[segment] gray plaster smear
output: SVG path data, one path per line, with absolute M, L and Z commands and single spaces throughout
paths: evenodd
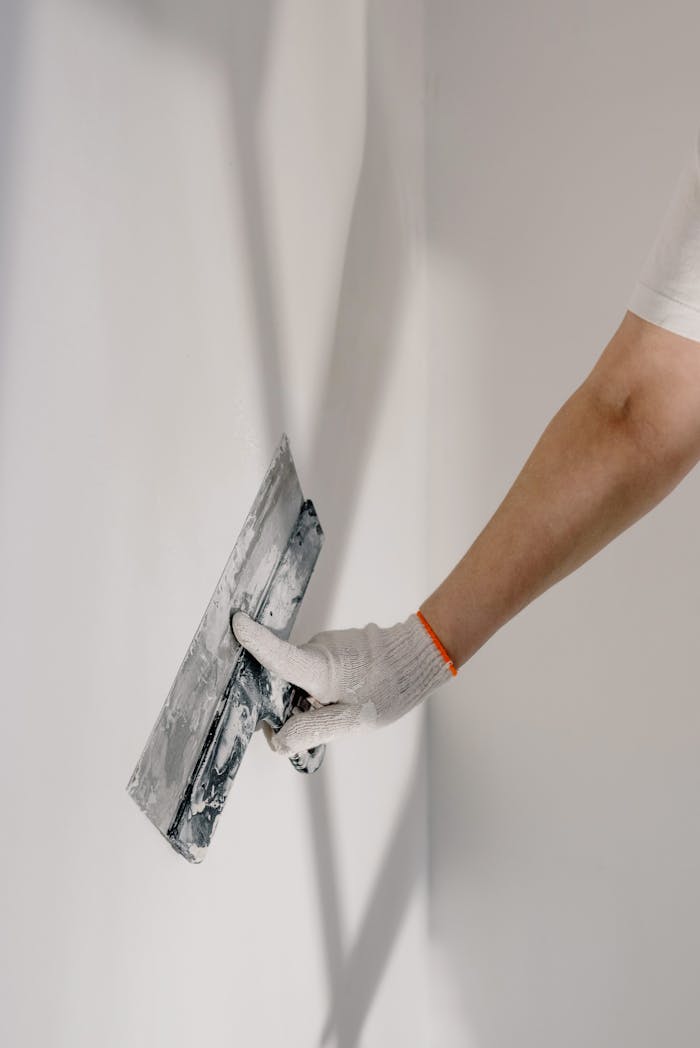
M 194 863 L 202 860 L 251 736 L 260 720 L 266 720 L 277 730 L 297 707 L 304 708 L 307 700 L 301 691 L 267 673 L 237 642 L 231 628 L 232 613 L 241 609 L 285 639 L 289 636 L 321 548 L 323 534 L 312 503 L 304 500 L 287 438 L 283 436 L 222 574 L 126 789 L 175 850 Z M 313 771 L 322 763 L 323 747 L 295 757 L 293 763 L 300 771 Z

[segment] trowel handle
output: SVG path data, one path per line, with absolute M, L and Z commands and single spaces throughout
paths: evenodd
M 325 753 L 325 745 L 320 745 L 302 753 L 294 755 L 289 758 L 293 766 L 302 773 L 313 773 L 321 766 Z M 302 713 L 312 708 L 307 693 L 302 689 L 294 685 L 289 685 L 291 692 L 291 699 L 285 704 L 289 711 L 289 715 L 286 719 L 294 715 L 292 711 L 298 708 Z

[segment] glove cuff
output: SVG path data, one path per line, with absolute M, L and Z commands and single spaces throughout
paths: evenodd
M 421 611 L 417 610 L 416 616 L 436 647 L 447 666 L 450 672 L 453 676 L 457 676 L 457 669 L 441 641 Z
M 394 667 L 400 692 L 408 699 L 407 708 L 410 708 L 449 679 L 454 670 L 448 662 L 435 641 L 416 614 L 411 614 L 405 621 L 388 630 L 388 643 L 385 653 L 388 662 Z

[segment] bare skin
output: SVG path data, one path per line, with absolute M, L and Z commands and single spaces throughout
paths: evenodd
M 694 466 L 700 457 L 700 343 L 674 334 L 627 312 L 591 373 L 550 422 L 497 511 L 455 568 L 420 608 L 458 667 L 462 665 L 505 623 L 555 583 L 570 574 L 660 502 Z

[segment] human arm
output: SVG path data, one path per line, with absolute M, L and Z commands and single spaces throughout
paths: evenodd
M 655 239 L 635 283 L 624 318 L 590 374 L 551 421 L 498 510 L 454 570 L 422 607 L 458 665 L 462 665 L 498 628 L 549 587 L 576 569 L 664 498 L 697 461 L 700 449 L 700 134 L 696 134 L 691 153 L 681 171 Z
M 458 667 L 462 665 L 503 625 L 549 587 L 575 570 L 663 499 L 700 458 L 700 343 L 652 324 L 628 311 L 588 377 L 551 420 L 499 508 L 459 563 L 421 608 Z
M 454 665 L 460 667 L 505 623 L 546 590 L 580 566 L 663 499 L 700 458 L 700 343 L 657 326 L 628 311 L 590 374 L 551 420 L 498 509 L 458 564 L 419 609 Z M 300 647 L 278 640 L 269 630 L 238 614 L 233 625 L 238 639 L 273 672 L 308 690 L 320 708 L 295 716 L 271 742 L 281 753 L 297 752 L 366 726 L 392 723 L 449 678 L 449 666 L 425 626 L 414 615 L 386 630 L 377 626 L 321 633 Z
M 559 580 L 571 573 L 664 498 L 700 458 L 700 140 L 696 140 L 693 154 L 686 166 L 619 327 L 589 375 L 550 422 L 500 506 L 459 563 L 421 607 L 425 628 L 414 614 L 386 631 L 372 624 L 360 630 L 330 631 L 298 647 L 281 641 L 243 615 L 233 617 L 237 639 L 272 671 L 308 690 L 320 708 L 295 716 L 271 742 L 281 752 L 296 752 L 369 724 L 387 724 L 404 714 L 449 677 L 450 667 L 439 652 L 441 646 L 455 665 L 462 666 L 505 622 Z

